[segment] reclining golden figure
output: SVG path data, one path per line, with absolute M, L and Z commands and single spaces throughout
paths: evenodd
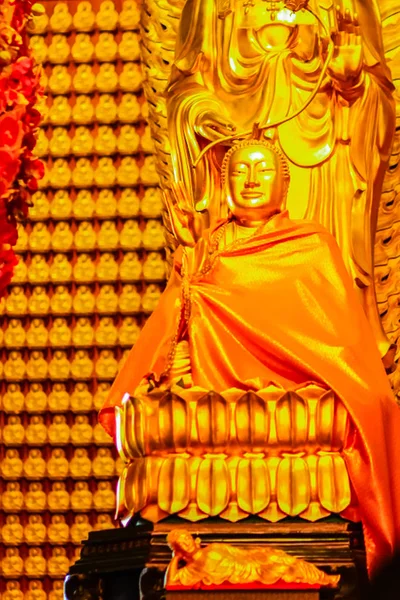
M 292 221 L 283 207 L 289 184 L 289 171 L 284 155 L 268 141 L 251 140 L 234 145 L 226 154 L 222 168 L 223 183 L 230 215 L 197 241 L 188 238 L 188 226 L 196 230 L 196 216 L 180 203 L 169 207 L 177 237 L 185 236 L 186 247 L 180 246 L 175 254 L 172 275 L 159 303 L 115 381 L 109 398 L 99 416 L 104 427 L 115 436 L 115 407 L 121 407 L 126 393 L 142 399 L 153 388 L 166 390 L 178 382 L 182 389 L 194 386 L 219 393 L 232 389 L 257 392 L 273 384 L 285 390 L 297 390 L 311 384 L 333 391 L 348 411 L 352 423 L 342 453 L 352 486 L 351 503 L 342 516 L 363 522 L 369 566 L 373 567 L 393 553 L 400 540 L 400 418 L 372 332 L 352 285 L 336 241 L 323 227 L 309 221 Z

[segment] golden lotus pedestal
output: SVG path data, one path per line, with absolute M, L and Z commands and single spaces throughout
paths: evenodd
M 286 392 L 274 386 L 255 392 L 229 390 L 220 394 L 198 389 L 184 390 L 176 386 L 168 391 L 157 390 L 143 397 L 134 398 L 126 397 L 121 408 L 117 410 L 117 448 L 126 465 L 119 482 L 117 513 L 126 526 L 118 530 L 91 533 L 83 547 L 81 559 L 72 567 L 66 583 L 66 600 L 103 599 L 109 598 L 155 600 L 166 596 L 170 600 L 257 600 L 263 598 L 286 600 L 365 600 L 365 556 L 361 525 L 343 519 L 341 513 L 352 504 L 351 487 L 342 452 L 352 435 L 352 423 L 346 409 L 331 391 L 309 383 L 295 392 Z M 341 575 L 338 589 L 302 590 L 220 590 L 165 590 L 165 573 L 172 556 L 167 540 L 168 533 L 177 529 L 186 530 L 206 545 L 218 542 L 245 549 L 257 547 L 279 549 L 314 564 L 327 573 Z

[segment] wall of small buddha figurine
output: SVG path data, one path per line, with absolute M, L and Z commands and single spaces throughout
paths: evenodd
M 20 258 L 8 297 L 0 303 L 2 318 L 0 376 L 0 573 L 0 597 L 4 600 L 62 600 L 62 579 L 79 554 L 81 541 L 90 530 L 114 527 L 115 480 L 122 466 L 106 433 L 97 422 L 97 413 L 124 358 L 156 304 L 165 283 L 164 237 L 160 216 L 162 206 L 143 94 L 138 35 L 139 11 L 135 0 L 115 2 L 43 2 L 47 14 L 36 19 L 31 31 L 31 44 L 37 61 L 43 64 L 43 81 L 47 93 L 41 108 L 44 118 L 36 151 L 46 163 L 46 175 L 33 195 L 29 221 L 19 227 L 18 251 Z

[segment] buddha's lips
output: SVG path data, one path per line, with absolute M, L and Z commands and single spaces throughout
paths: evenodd
M 254 192 L 247 191 L 241 193 L 241 196 L 246 199 L 253 199 L 258 198 L 263 196 L 263 193 L 254 191 Z

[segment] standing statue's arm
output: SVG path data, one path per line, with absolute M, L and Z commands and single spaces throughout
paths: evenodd
M 193 247 L 201 236 L 203 224 L 202 217 L 190 204 L 182 182 L 176 183 L 174 182 L 171 189 L 164 190 L 164 198 L 170 221 L 173 234 L 181 245 L 186 246 Z

